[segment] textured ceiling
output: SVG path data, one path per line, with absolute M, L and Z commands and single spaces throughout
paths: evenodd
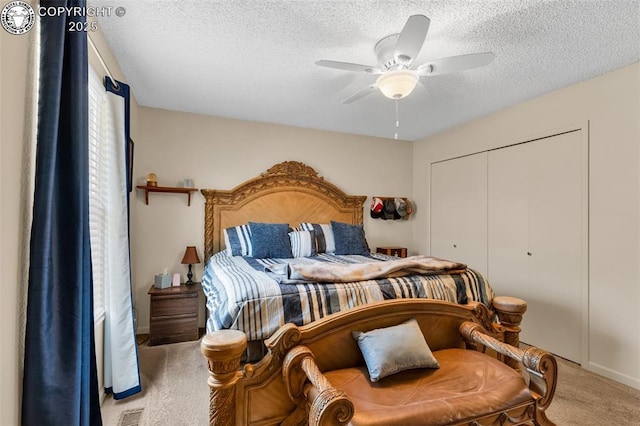
M 377 65 L 373 47 L 384 36 L 400 32 L 410 14 L 423 14 L 431 19 L 428 35 L 416 63 L 461 54 L 491 51 L 497 55 L 493 63 L 485 67 L 447 75 L 424 77 L 411 95 L 400 101 L 400 139 L 416 140 L 501 109 L 633 63 L 640 60 L 640 0 L 595 0 L 567 1 L 521 0 L 379 1 L 365 0 L 205 1 L 183 0 L 89 0 L 89 6 L 124 6 L 126 15 L 99 18 L 99 24 L 140 105 L 195 113 L 390 138 L 394 136 L 395 102 L 377 92 L 349 105 L 341 104 L 344 99 L 375 81 L 377 76 L 318 67 L 313 62 L 324 59 Z

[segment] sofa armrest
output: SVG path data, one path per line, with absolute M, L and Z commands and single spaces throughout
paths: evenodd
M 539 396 L 538 405 L 542 410 L 546 409 L 550 403 L 555 393 L 557 378 L 557 364 L 555 358 L 549 353 L 536 347 L 530 346 L 524 350 L 502 342 L 482 332 L 482 327 L 478 324 L 468 321 L 461 324 L 460 329 L 460 333 L 467 342 L 480 344 L 514 360 L 523 364 L 526 369 L 531 373 L 529 388 Z
M 300 345 L 293 348 L 288 352 L 284 360 L 282 370 L 285 386 L 290 397 L 298 406 L 298 412 L 303 410 L 310 426 L 339 425 L 345 425 L 350 421 L 354 414 L 353 404 L 341 390 L 334 388 L 318 368 L 311 350 L 305 346 Z

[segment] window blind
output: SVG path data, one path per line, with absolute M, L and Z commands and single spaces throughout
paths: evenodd
M 104 295 L 107 270 L 105 263 L 106 249 L 107 204 L 105 191 L 102 190 L 104 181 L 108 178 L 110 164 L 109 159 L 100 143 L 100 136 L 105 116 L 104 111 L 106 107 L 106 91 L 99 78 L 91 68 L 89 74 L 89 182 L 89 216 L 92 266 L 93 284 L 94 321 L 99 323 L 105 316 L 105 299 Z

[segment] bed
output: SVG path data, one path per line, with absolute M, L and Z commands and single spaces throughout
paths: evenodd
M 361 251 L 355 255 L 330 253 L 331 238 L 324 234 L 327 224 L 336 225 L 332 230 L 362 230 L 365 196 L 350 196 L 322 177 L 312 168 L 300 162 L 288 161 L 275 165 L 259 176 L 243 183 L 231 190 L 202 189 L 205 205 L 204 249 L 206 264 L 202 281 L 207 300 L 207 332 L 200 347 L 208 361 L 210 393 L 210 425 L 250 424 L 303 424 L 292 415 L 296 407 L 284 387 L 281 376 L 284 357 L 290 348 L 302 342 L 297 326 L 309 327 L 354 306 L 401 302 L 403 298 L 434 298 L 464 306 L 465 318 L 481 324 L 492 337 L 517 347 L 519 343 L 519 326 L 527 304 L 518 298 L 495 297 L 489 285 L 481 274 L 455 263 L 437 260 L 435 269 L 427 274 L 414 274 L 410 268 L 392 276 L 383 278 L 364 275 L 366 279 L 335 283 L 310 279 L 306 273 L 317 264 L 336 265 L 340 268 L 355 268 L 358 273 L 373 268 L 383 269 L 401 260 L 380 254 L 371 254 L 364 235 L 354 234 Z M 251 223 L 278 224 L 279 232 L 310 231 L 324 235 L 324 240 L 316 240 L 317 255 L 296 257 L 254 257 L 241 255 L 248 253 L 246 229 Z M 408 259 L 418 271 L 428 259 Z M 337 246 L 344 238 L 333 235 L 335 253 L 340 252 Z M 250 240 L 259 239 L 252 232 Z
M 356 265 L 372 262 L 397 261 L 390 256 L 375 254 L 369 256 L 322 254 L 316 256 L 290 259 L 254 259 L 249 257 L 231 256 L 223 250 L 210 259 L 202 281 L 207 299 L 207 309 L 210 314 L 207 321 L 207 332 L 225 329 L 236 329 L 244 332 L 250 342 L 259 342 L 271 336 L 278 328 L 287 323 L 292 323 L 300 326 L 348 308 L 385 300 L 404 298 L 429 298 L 465 304 L 471 301 L 477 301 L 489 306 L 493 298 L 492 290 L 481 274 L 471 269 L 456 274 L 414 275 L 341 283 L 320 282 L 286 283 L 262 271 L 278 266 L 314 265 L 319 263 L 343 265 Z M 250 343 L 250 360 L 257 360 L 264 355 L 264 345 Z
M 207 332 L 225 329 L 242 330 L 248 337 L 247 361 L 256 361 L 265 354 L 266 348 L 262 343 L 284 324 L 293 323 L 300 326 L 348 308 L 380 301 L 401 298 L 431 298 L 463 304 L 478 302 L 491 307 L 493 291 L 482 275 L 471 269 L 464 269 L 455 273 L 425 274 L 413 274 L 340 283 L 308 280 L 297 282 L 283 278 L 274 272 L 281 268 L 290 269 L 298 265 L 323 264 L 351 265 L 398 260 L 387 255 L 371 253 L 363 235 L 366 250 L 354 251 L 350 248 L 338 255 L 334 253 L 336 242 L 324 235 L 313 256 L 286 258 L 256 258 L 248 256 L 250 240 L 246 223 L 286 223 L 291 231 L 305 225 L 304 229 L 326 234 L 333 231 L 318 227 L 329 223 L 362 226 L 365 196 L 350 196 L 317 174 L 315 170 L 303 163 L 288 161 L 276 165 L 260 175 L 229 191 L 207 189 L 201 190 L 205 198 L 205 249 L 206 265 L 202 281 L 207 303 Z M 234 255 L 227 245 L 236 245 L 244 240 Z M 235 236 L 229 241 L 229 234 Z

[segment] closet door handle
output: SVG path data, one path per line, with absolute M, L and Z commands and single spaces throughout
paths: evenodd
M 527 252 L 527 253 L 528 256 L 532 256 L 532 253 L 531 252 Z
M 454 246 L 452 247 L 457 248 L 457 245 L 455 244 L 452 245 Z

